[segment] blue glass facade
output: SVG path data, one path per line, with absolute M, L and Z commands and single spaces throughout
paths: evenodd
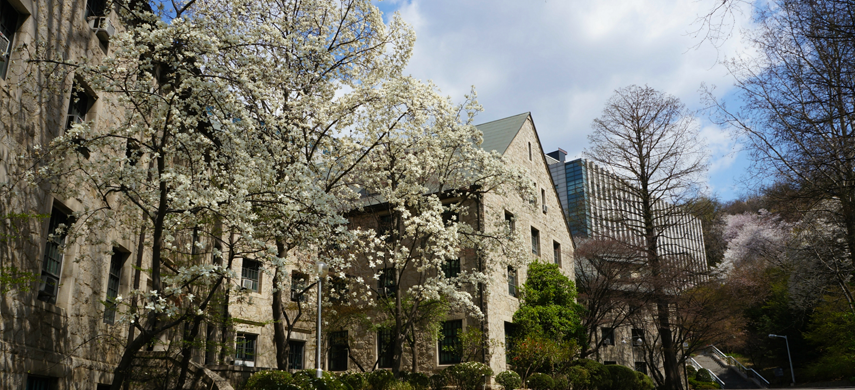
M 588 237 L 590 225 L 590 205 L 588 192 L 587 190 L 588 174 L 583 160 L 577 159 L 564 164 L 567 187 L 567 206 L 568 220 L 573 237 Z

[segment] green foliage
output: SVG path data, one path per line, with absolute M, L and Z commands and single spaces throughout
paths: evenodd
M 566 374 L 567 368 L 571 365 L 579 347 L 574 340 L 560 341 L 534 336 L 529 336 L 517 341 L 510 353 L 512 367 L 522 378 L 525 383 L 529 375 L 538 371 L 555 375 Z
M 609 371 L 601 363 L 588 359 L 580 359 L 573 362 L 568 369 L 567 375 L 573 390 L 606 390 L 611 388 L 612 383 Z
M 833 297 L 825 296 L 823 300 L 814 311 L 808 331 L 804 333 L 805 339 L 817 348 L 821 353 L 820 357 L 806 368 L 801 375 L 812 380 L 836 380 L 848 378 L 855 376 L 855 327 L 855 314 L 849 310 L 844 300 L 838 300 Z
M 536 373 L 531 375 L 528 379 L 527 383 L 529 388 L 533 390 L 551 390 L 554 386 L 554 381 L 549 375 L 542 373 Z
M 552 390 L 568 390 L 570 389 L 570 385 L 569 380 L 565 377 L 561 376 L 559 377 L 553 378 L 553 385 Z
M 389 390 L 393 383 L 397 381 L 392 372 L 388 370 L 376 370 L 366 374 L 366 378 L 368 383 L 368 390 Z
M 605 367 L 609 374 L 612 383 L 611 390 L 637 390 L 640 384 L 635 373 L 635 371 L 627 367 L 619 365 L 609 365 Z
M 697 372 L 697 370 L 693 367 L 695 366 L 687 365 L 685 367 L 687 376 L 690 377 L 694 378 Z
M 430 390 L 442 390 L 446 386 L 448 382 L 447 377 L 443 374 L 435 374 L 430 377 Z
M 717 389 L 721 388 L 719 384 L 714 382 L 707 382 L 699 381 L 693 378 L 689 378 L 689 383 L 691 387 L 697 390 L 704 389 Z
M 655 386 L 651 378 L 645 374 L 641 372 L 635 372 L 636 377 L 638 385 L 637 390 L 654 390 Z
M 368 382 L 365 375 L 357 372 L 351 373 L 346 373 L 340 376 L 338 379 L 347 385 L 353 390 L 365 390 L 368 386 Z
M 423 373 L 408 373 L 405 379 L 412 386 L 413 390 L 427 390 L 430 386 L 430 377 Z
M 581 341 L 584 333 L 579 314 L 583 309 L 575 300 L 577 294 L 574 282 L 561 273 L 557 265 L 538 262 L 534 262 L 529 265 L 527 273 L 527 279 L 522 289 L 522 301 L 520 307 L 512 318 L 522 331 L 520 337 L 534 336 L 543 337 L 557 341 L 576 340 Z
M 522 384 L 522 380 L 517 372 L 511 371 L 505 371 L 500 373 L 496 377 L 496 382 L 500 384 L 505 390 L 512 390 L 520 388 Z
M 701 382 L 712 382 L 713 378 L 709 370 L 703 368 L 699 370 L 698 370 L 695 376 L 695 379 Z
M 311 369 L 307 369 L 296 372 L 292 377 L 292 384 L 301 390 L 351 390 L 350 387 L 328 372 L 324 371 L 321 378 L 316 378 L 316 371 Z
M 245 390 L 298 390 L 299 388 L 291 383 L 292 381 L 292 377 L 290 373 L 283 371 L 268 370 L 257 372 L 249 378 L 243 388 Z
M 460 390 L 477 390 L 481 389 L 486 378 L 493 375 L 492 369 L 484 363 L 476 362 L 466 362 L 448 367 L 444 371 L 446 377 L 450 386 L 455 386 Z

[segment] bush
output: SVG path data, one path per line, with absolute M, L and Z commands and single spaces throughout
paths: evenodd
M 435 374 L 430 377 L 430 382 L 429 380 L 431 390 L 442 390 L 446 386 L 448 382 L 447 377 L 443 374 Z
M 697 372 L 697 371 L 694 367 L 690 365 L 686 365 L 686 373 L 687 377 L 694 378 Z
M 411 386 L 415 390 L 427 390 L 430 386 L 430 377 L 423 373 L 411 373 L 406 376 L 406 380 Z
M 285 371 L 279 371 L 269 370 L 257 372 L 250 377 L 244 386 L 244 390 L 297 390 L 297 387 L 291 384 L 292 380 L 291 374 Z
M 565 377 L 562 376 L 560 377 L 553 378 L 553 385 L 552 390 L 568 390 L 570 389 L 570 385 L 569 380 Z
M 387 390 L 413 390 L 413 388 L 411 384 L 405 381 L 394 380 L 388 384 Z
M 528 387 L 533 390 L 552 390 L 554 385 L 554 381 L 549 375 L 542 373 L 533 373 L 528 379 Z
M 637 390 L 639 383 L 634 370 L 624 366 L 618 365 L 609 365 L 605 367 L 609 374 L 612 384 L 611 389 L 616 390 Z
M 297 388 L 301 390 L 349 390 L 350 387 L 328 372 L 324 371 L 321 378 L 316 378 L 316 371 L 312 369 L 307 369 L 296 372 L 292 377 L 292 384 Z
M 651 378 L 647 375 L 641 372 L 635 372 L 638 381 L 638 385 L 637 390 L 654 390 L 655 386 Z
M 366 374 L 366 378 L 368 386 L 368 390 L 389 390 L 393 383 L 397 381 L 392 372 L 388 370 L 376 370 Z
M 568 370 L 568 378 L 573 390 L 606 390 L 611 388 L 612 383 L 609 371 L 601 363 L 588 359 L 579 359 L 571 364 Z
M 449 367 L 444 370 L 445 375 L 450 385 L 455 386 L 460 390 L 480 390 L 485 382 L 486 378 L 493 375 L 492 369 L 484 363 L 476 362 L 467 362 L 454 365 Z
M 697 380 L 693 378 L 689 378 L 689 383 L 691 387 L 697 390 L 706 389 L 719 389 L 720 385 L 714 382 L 702 382 Z
M 357 372 L 351 373 L 345 373 L 338 379 L 351 388 L 351 390 L 366 390 L 368 385 L 367 381 L 366 376 L 362 374 Z
M 698 370 L 695 376 L 695 379 L 700 382 L 712 382 L 713 378 L 709 370 L 705 369 L 701 368 L 703 369 Z
M 500 384 L 505 390 L 514 390 L 520 388 L 522 384 L 522 381 L 520 377 L 516 372 L 512 371 L 505 371 L 496 375 L 496 382 Z

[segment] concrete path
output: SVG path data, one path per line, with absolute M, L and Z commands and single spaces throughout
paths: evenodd
M 705 355 L 699 355 L 694 357 L 699 364 L 705 368 L 711 371 L 721 379 L 725 384 L 725 389 L 754 389 L 759 388 L 755 383 L 742 377 L 736 370 L 728 366 L 720 365 L 717 360 Z

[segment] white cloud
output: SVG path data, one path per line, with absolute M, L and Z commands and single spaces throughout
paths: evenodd
M 739 36 L 731 38 L 719 51 L 707 44 L 693 50 L 698 40 L 689 33 L 698 26 L 691 24 L 715 1 L 661 0 L 489 0 L 399 0 L 380 4 L 385 11 L 397 9 L 405 20 L 413 26 L 418 38 L 407 72 L 420 79 L 431 79 L 448 95 L 459 101 L 475 85 L 485 110 L 476 122 L 484 122 L 528 111 L 532 111 L 545 151 L 551 151 L 561 147 L 574 156 L 586 146 L 591 123 L 615 89 L 632 84 L 645 84 L 678 97 L 692 109 L 700 106 L 698 88 L 703 83 L 718 85 L 718 93 L 726 94 L 732 82 L 722 67 L 716 65 L 716 61 L 744 49 Z M 704 128 L 710 138 L 718 140 L 718 132 Z M 718 165 L 727 166 L 727 154 L 716 153 L 725 156 Z M 716 143 L 713 147 L 728 148 L 726 144 Z

